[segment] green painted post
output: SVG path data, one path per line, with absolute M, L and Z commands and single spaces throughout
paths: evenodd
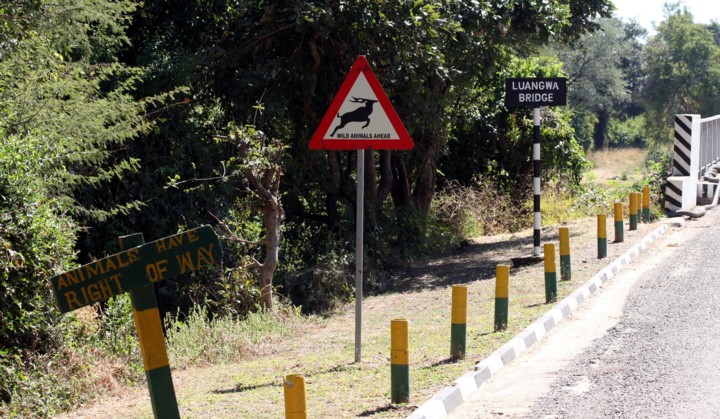
M 391 321 L 391 403 L 408 403 L 410 391 L 409 388 L 409 353 L 408 322 L 406 319 L 396 319 Z
M 155 418 L 170 419 L 180 418 L 179 411 L 171 375 L 154 287 L 152 284 L 131 290 L 130 294 L 137 333 L 141 351 L 153 412 Z M 144 236 L 140 233 L 117 238 L 121 250 L 129 249 L 144 244 Z
M 597 227 L 598 249 L 598 259 L 602 259 L 607 257 L 607 230 L 606 226 L 607 216 L 606 214 L 597 214 Z
M 495 331 L 503 331 L 507 329 L 508 322 L 509 300 L 509 265 L 496 265 L 496 284 L 495 305 L 494 328 Z
M 561 227 L 559 230 L 560 252 L 560 260 L 561 276 L 561 280 L 570 280 L 572 276 L 571 271 L 571 255 L 570 248 L 569 227 Z
M 452 288 L 451 325 L 451 341 L 450 356 L 454 359 L 464 359 L 466 351 L 467 310 L 467 286 L 461 285 L 454 285 Z
M 649 186 L 644 186 L 642 192 L 642 217 L 644 222 L 650 222 L 650 190 Z
M 623 213 L 623 208 L 622 203 L 614 203 L 614 215 L 615 237 L 615 242 L 620 243 L 624 241 L 624 236 Z
M 551 303 L 557 301 L 557 277 L 556 268 L 555 245 L 551 243 L 546 243 L 544 246 L 544 259 L 545 281 L 545 285 L 546 303 Z

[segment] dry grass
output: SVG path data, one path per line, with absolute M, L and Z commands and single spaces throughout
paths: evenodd
M 354 363 L 354 305 L 350 304 L 328 318 L 307 318 L 291 329 L 290 335 L 263 346 L 254 357 L 237 362 L 174 371 L 173 375 L 182 417 L 196 418 L 281 418 L 284 412 L 283 377 L 288 374 L 302 374 L 306 378 L 308 412 L 310 417 L 323 418 L 371 417 L 384 418 L 405 417 L 441 389 L 447 386 L 550 309 L 552 305 L 545 304 L 543 264 L 512 268 L 508 331 L 497 333 L 493 331 L 495 267 L 499 264 L 507 264 L 514 257 L 529 256 L 532 246 L 532 230 L 482 237 L 475 240 L 460 254 L 444 259 L 420 261 L 393 279 L 396 292 L 368 297 L 363 301 L 363 333 L 362 362 Z M 561 224 L 570 226 L 571 232 L 573 279 L 558 283 L 559 300 L 570 294 L 593 275 L 658 226 L 659 222 L 639 225 L 639 231 L 625 231 L 625 243 L 609 243 L 607 259 L 598 261 L 595 217 L 572 219 L 571 214 L 554 209 L 562 217 L 555 226 L 542 229 L 543 242 L 557 242 L 557 227 Z M 404 318 L 410 321 L 410 404 L 390 404 L 389 328 L 391 319 Z M 644 152 L 638 148 L 595 152 L 588 157 L 595 162 L 594 175 L 597 183 L 611 185 L 633 178 L 642 166 Z M 480 230 L 491 231 L 499 227 L 498 214 L 482 214 L 482 209 L 493 203 L 498 204 L 496 197 L 473 194 L 467 189 L 456 187 L 443 203 L 447 217 L 457 217 L 459 231 L 471 231 L 465 221 L 483 215 Z M 147 390 L 142 388 L 119 394 L 117 398 L 107 398 L 95 405 L 73 412 L 65 417 L 152 418 Z M 465 360 L 453 361 L 449 356 L 451 285 L 462 284 L 468 287 L 467 353 Z
M 591 179 L 594 183 L 607 186 L 613 181 L 626 182 L 641 179 L 644 168 L 644 160 L 645 150 L 640 148 L 622 148 L 620 149 L 608 149 L 590 152 L 587 157 L 593 164 Z
M 512 257 L 529 256 L 532 240 L 531 230 L 477 239 L 461 254 L 449 258 L 419 262 L 394 280 L 401 292 L 365 298 L 363 306 L 363 332 L 362 363 L 354 363 L 354 308 L 349 305 L 330 318 L 309 318 L 288 338 L 280 340 L 255 357 L 241 362 L 173 372 L 182 417 L 198 418 L 283 418 L 284 407 L 282 381 L 285 374 L 303 374 L 306 380 L 309 417 L 327 418 L 364 417 L 393 418 L 404 417 L 467 371 L 551 308 L 545 304 L 543 264 L 511 269 L 510 319 L 507 332 L 493 333 L 494 279 L 495 265 L 508 262 Z M 626 231 L 624 243 L 608 245 L 609 258 L 601 261 L 596 260 L 595 220 L 590 218 L 570 222 L 573 257 L 573 280 L 559 282 L 559 300 L 570 294 L 600 269 L 658 225 L 642 224 L 639 231 Z M 390 400 L 389 327 L 393 318 L 407 318 L 410 323 L 410 405 L 391 405 Z M 467 285 L 469 293 L 467 357 L 460 362 L 449 359 L 450 311 L 451 287 L 454 283 Z M 66 417 L 152 417 L 147 389 L 137 389 L 116 399 L 110 398 L 94 406 L 74 412 Z M 556 227 L 543 229 L 543 241 L 557 241 Z

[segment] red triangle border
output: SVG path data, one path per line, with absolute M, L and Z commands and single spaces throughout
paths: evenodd
M 359 55 L 334 98 L 331 104 L 309 143 L 309 148 L 315 150 L 357 150 L 370 148 L 374 150 L 409 150 L 414 148 L 414 143 L 367 61 L 365 56 Z M 324 138 L 334 120 L 340 108 L 347 98 L 350 92 L 361 73 L 365 76 L 379 103 L 399 137 L 394 139 L 332 139 Z

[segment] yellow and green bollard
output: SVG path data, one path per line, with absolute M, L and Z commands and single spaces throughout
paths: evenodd
M 606 226 L 607 222 L 607 214 L 597 214 L 597 228 L 598 250 L 598 259 L 602 259 L 607 257 L 607 230 Z
M 634 231 L 638 229 L 638 203 L 637 196 L 635 192 L 631 192 L 629 195 L 629 230 Z
M 561 280 L 571 280 L 571 260 L 569 228 L 567 227 L 562 227 L 559 229 L 560 251 L 560 258 Z
M 406 319 L 396 319 L 391 321 L 391 403 L 409 403 L 409 353 L 408 322 Z
M 507 330 L 509 303 L 509 265 L 496 265 L 496 285 L 495 304 L 494 327 L 495 332 Z
M 551 243 L 546 243 L 544 246 L 544 259 L 545 281 L 545 285 L 546 303 L 551 303 L 556 301 L 557 297 L 557 277 L 556 268 L 555 245 Z
M 623 213 L 623 208 L 622 203 L 614 203 L 614 215 L 615 237 L 615 242 L 620 243 L 624 241 L 624 236 Z
M 461 285 L 454 285 L 452 288 L 451 326 L 451 341 L 450 356 L 454 359 L 464 359 L 466 350 L 467 309 L 467 286 Z
M 642 218 L 644 222 L 650 222 L 650 190 L 649 186 L 644 186 L 642 192 Z
M 131 300 L 135 324 L 153 411 L 155 418 L 171 419 L 180 418 L 178 406 L 172 379 L 154 286 L 150 284 L 130 291 Z M 143 234 L 139 233 L 118 238 L 119 247 L 124 250 L 144 244 Z

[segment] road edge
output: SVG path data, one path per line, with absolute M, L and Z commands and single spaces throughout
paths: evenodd
M 684 218 L 669 220 L 659 227 L 648 234 L 638 243 L 633 246 L 592 277 L 571 294 L 557 304 L 545 314 L 486 358 L 476 364 L 474 371 L 468 372 L 454 381 L 454 385 L 441 389 L 429 400 L 416 409 L 407 419 L 440 419 L 445 418 L 468 399 L 489 379 L 503 367 L 511 362 L 527 349 L 536 343 L 562 321 L 573 313 L 583 302 L 647 249 L 650 244 L 657 240 L 673 226 L 684 227 Z

